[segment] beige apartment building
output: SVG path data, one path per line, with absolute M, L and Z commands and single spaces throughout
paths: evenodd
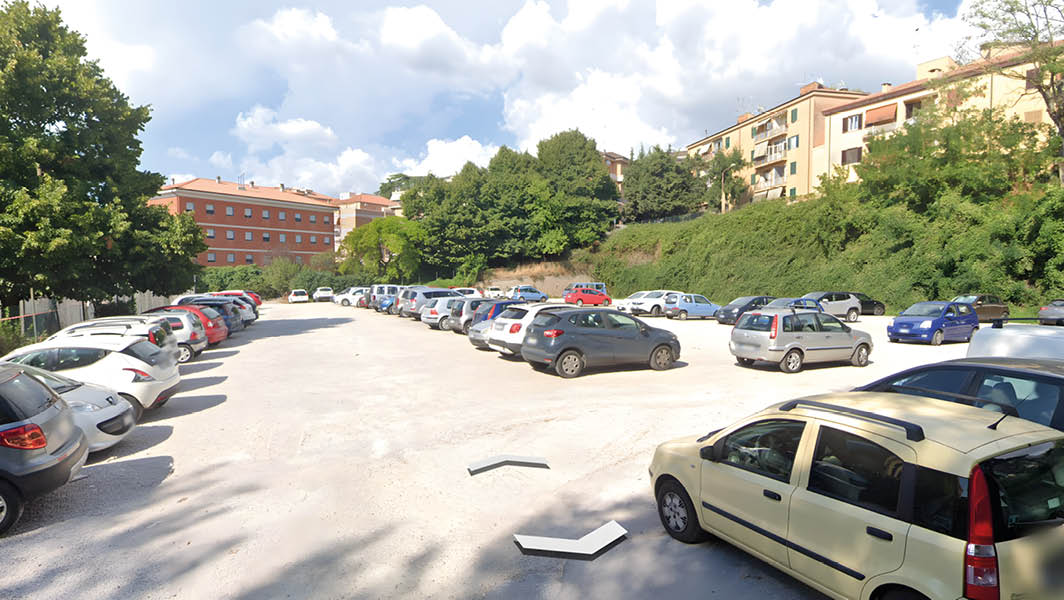
M 746 113 L 738 117 L 736 124 L 699 140 L 685 147 L 689 156 L 701 156 L 708 161 L 716 152 L 729 152 L 736 148 L 751 164 L 740 171 L 739 175 L 750 182 L 752 196 L 745 201 L 756 201 L 769 198 L 796 197 L 810 193 L 817 186 L 819 173 L 826 171 L 828 159 L 828 125 L 825 113 L 833 108 L 848 104 L 868 94 L 860 91 L 829 88 L 814 82 L 800 88 L 798 96 L 756 115 Z

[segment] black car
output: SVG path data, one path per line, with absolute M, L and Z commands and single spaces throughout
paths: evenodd
M 554 368 L 558 375 L 567 378 L 579 376 L 586 367 L 627 364 L 647 364 L 655 370 L 668 369 L 679 357 L 680 345 L 675 334 L 666 330 L 649 326 L 639 319 L 612 309 L 585 308 L 544 312 L 535 317 L 527 329 L 520 355 L 536 369 Z
M 861 315 L 870 315 L 881 316 L 885 314 L 885 305 L 882 301 L 875 300 L 866 294 L 857 292 L 848 292 L 859 300 L 861 305 Z
M 748 296 L 737 298 L 720 309 L 716 314 L 718 323 L 734 325 L 745 312 L 758 309 L 768 304 L 777 298 L 770 296 Z
M 909 369 L 855 389 L 859 391 L 894 392 L 962 403 L 1039 423 L 1060 430 L 1064 430 L 1064 408 L 1060 405 L 1064 394 L 1064 360 L 976 357 L 952 360 Z

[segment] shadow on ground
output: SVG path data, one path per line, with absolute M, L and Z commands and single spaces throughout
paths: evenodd
M 179 371 L 182 377 L 184 377 L 223 366 L 222 363 L 218 361 L 197 361 L 195 362 L 179 365 Z
M 287 319 L 272 319 L 256 322 L 256 324 L 242 331 L 238 332 L 231 338 L 223 342 L 226 348 L 236 348 L 256 340 L 297 335 L 319 329 L 335 327 L 354 322 L 354 318 L 346 317 L 342 318 L 330 317 L 328 318 Z
M 87 462 L 90 465 L 119 458 L 123 458 L 158 445 L 170 438 L 173 432 L 173 427 L 166 425 L 150 425 L 138 424 L 125 439 L 108 449 L 91 454 Z
M 172 397 L 165 406 L 145 412 L 141 420 L 141 424 L 156 422 L 191 414 L 217 406 L 226 401 L 227 396 L 223 394 L 215 394 L 213 395 L 183 396 Z

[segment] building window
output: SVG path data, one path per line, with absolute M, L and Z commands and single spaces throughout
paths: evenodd
M 796 197 L 796 189 L 795 187 L 791 187 L 789 190 L 789 197 Z
M 850 164 L 857 163 L 861 161 L 862 148 L 860 147 L 844 150 L 842 153 L 841 164 L 845 166 Z
M 279 240 L 281 243 L 285 243 L 286 241 L 286 234 L 284 233 L 280 233 L 279 236 Z
M 294 221 L 299 222 L 303 221 L 302 220 L 302 215 L 299 213 L 294 213 Z
M 906 120 L 914 118 L 921 107 L 921 101 L 914 101 L 916 102 L 905 103 L 905 116 Z
M 331 243 L 331 239 L 330 236 L 324 236 L 323 239 L 323 244 L 328 245 Z
M 315 214 L 311 214 L 310 216 L 309 214 L 309 222 L 312 223 L 316 223 L 317 221 L 317 217 Z
M 799 148 L 799 136 L 795 135 L 788 138 L 787 143 L 787 150 L 793 150 Z
M 229 240 L 234 240 L 235 238 L 235 232 L 232 230 L 227 230 L 226 233 L 226 239 Z
M 295 260 L 297 264 L 302 264 L 303 260 L 302 261 L 302 256 L 297 256 L 296 255 Z
M 286 219 L 286 212 L 284 211 L 279 211 L 278 216 L 278 220 L 283 221 L 287 220 Z
M 245 218 L 251 218 L 252 216 L 252 212 L 253 212 L 251 208 L 245 208 L 244 210 L 244 214 Z
M 1031 90 L 1036 89 L 1040 82 L 1039 80 L 1041 76 L 1040 74 L 1040 70 L 1036 68 L 1033 68 L 1026 71 L 1026 85 L 1025 90 Z
M 850 131 L 859 130 L 862 128 L 863 114 L 857 114 L 844 118 L 842 132 L 845 133 Z
M 254 264 L 254 258 L 252 254 L 246 254 L 245 257 L 245 263 L 248 264 Z
M 226 216 L 233 216 L 234 214 L 234 207 L 230 206 L 226 206 L 225 212 Z
M 791 123 L 794 123 L 798 121 L 798 109 L 796 108 L 792 108 L 790 113 L 790 117 Z
M 751 162 L 754 160 L 755 156 L 755 150 L 751 150 L 750 157 Z
M 235 263 L 235 254 L 233 253 L 228 253 L 227 256 L 227 262 L 230 263 Z
M 215 230 L 212 228 L 207 228 L 206 231 L 206 238 L 212 239 L 215 238 Z
M 194 210 L 194 203 L 190 201 L 185 203 L 185 212 L 193 212 Z
M 327 215 L 323 217 L 323 223 L 326 224 L 330 224 L 331 222 L 331 217 Z
M 309 238 L 310 243 L 312 244 L 316 244 L 317 242 L 317 236 L 315 235 L 311 235 Z
M 262 239 L 265 243 L 270 241 L 270 233 L 265 231 L 262 235 Z
M 725 138 L 725 147 L 726 149 L 730 148 L 730 137 L 726 137 L 728 138 Z
M 752 174 L 751 177 L 750 185 L 752 186 L 756 184 L 757 180 L 757 176 L 756 174 Z
M 207 262 L 211 263 L 216 262 L 216 254 L 212 252 L 208 252 L 207 255 Z
M 245 241 L 251 241 L 253 240 L 253 236 L 252 232 L 248 231 L 246 232 L 245 233 Z
M 295 237 L 295 243 L 302 243 L 302 235 L 298 234 L 296 234 Z
M 211 214 L 212 216 L 215 212 L 215 209 L 213 204 L 206 204 L 205 206 L 205 210 L 206 214 Z
M 263 208 L 262 213 L 262 219 L 267 220 L 270 218 L 270 211 Z
M 789 166 L 789 172 L 792 176 L 796 174 L 796 166 L 797 168 L 796 162 L 792 161 Z

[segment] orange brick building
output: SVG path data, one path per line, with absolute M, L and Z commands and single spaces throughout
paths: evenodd
M 222 181 L 220 177 L 214 180 L 199 178 L 178 184 L 164 186 L 148 204 L 166 206 L 172 214 L 190 212 L 203 230 L 208 249 L 197 257 L 199 264 L 207 266 L 232 266 L 240 264 L 265 265 L 275 258 L 284 257 L 299 263 L 307 263 L 312 255 L 334 250 L 338 215 L 337 199 L 305 189 L 256 186 L 253 181 L 246 184 Z

